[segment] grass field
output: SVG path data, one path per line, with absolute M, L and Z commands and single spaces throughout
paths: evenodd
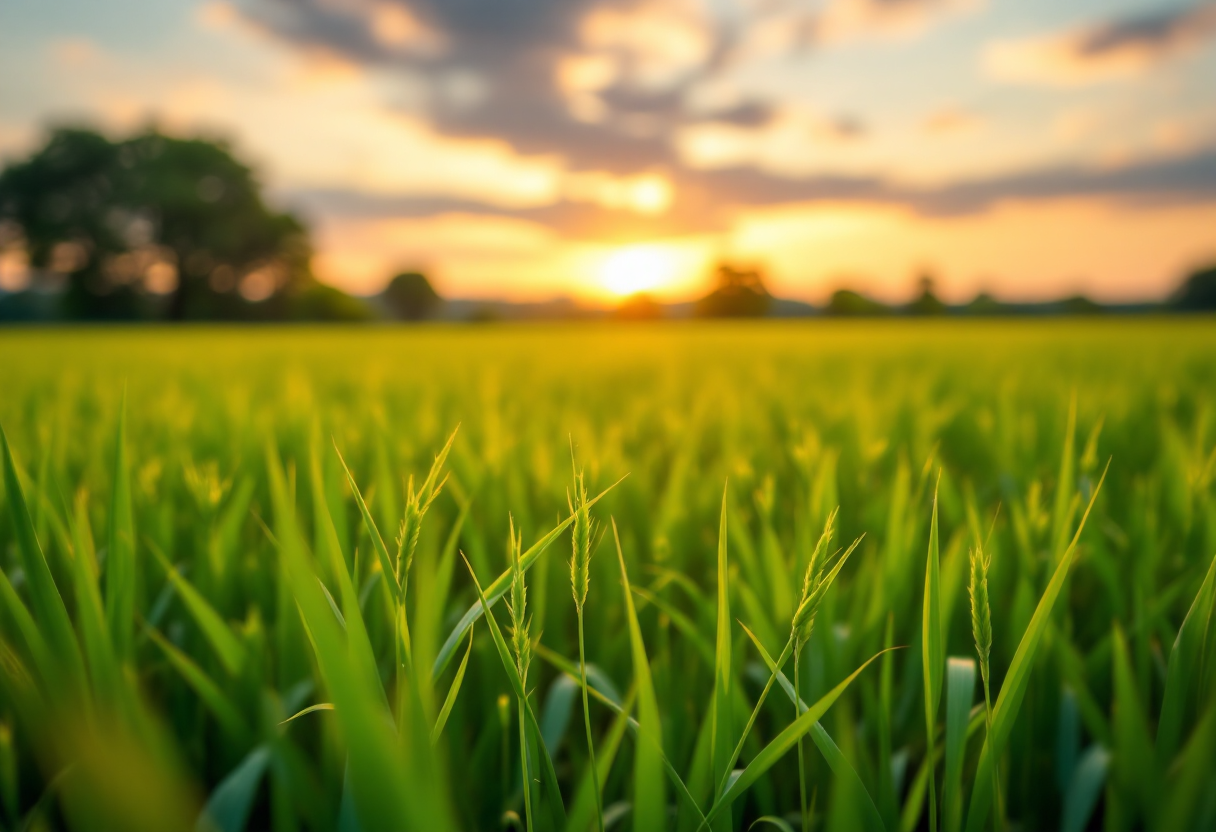
M 363 329 L 32 330 L 0 332 L 0 421 L 6 436 L 0 529 L 0 813 L 4 829 L 149 830 L 699 830 L 756 829 L 899 830 L 1208 830 L 1216 828 L 1216 327 L 1211 319 Z

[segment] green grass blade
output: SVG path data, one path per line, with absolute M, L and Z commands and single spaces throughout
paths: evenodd
M 744 793 L 808 732 L 866 668 L 885 651 L 874 655 L 836 686 L 812 705 L 782 731 L 756 755 L 740 775 L 714 804 L 706 818 L 711 822 L 724 807 Z
M 4 457 L 4 479 L 10 518 L 28 585 L 33 617 L 37 623 L 56 666 L 61 669 L 63 680 L 73 690 L 82 689 L 85 680 L 84 663 L 68 612 L 37 538 L 17 472 L 17 468 L 5 432 L 0 428 L 0 441 L 3 445 Z
M 379 672 L 361 608 L 359 594 L 355 587 L 342 551 L 340 540 L 330 508 L 330 502 L 326 497 L 319 450 L 314 448 L 310 456 L 310 476 L 316 522 L 320 529 L 320 536 L 324 543 L 323 549 L 329 560 L 328 566 L 338 585 L 342 614 L 352 664 L 363 677 L 366 688 L 377 693 L 387 709 L 388 705 L 387 695 L 380 682 Z
M 384 581 L 395 605 L 400 603 L 400 589 L 395 578 L 396 572 L 394 565 L 384 541 L 362 495 L 360 490 L 335 441 L 334 446 L 370 538 L 382 572 Z
M 722 499 L 717 556 L 717 621 L 714 660 L 713 722 L 711 742 L 713 784 L 719 784 L 714 799 L 721 794 L 732 765 L 733 738 L 731 688 L 732 672 L 729 591 L 729 569 L 727 547 L 727 493 L 724 488 Z M 724 811 L 713 828 L 722 832 L 729 832 L 731 821 L 729 811 Z
M 311 713 L 323 711 L 333 711 L 335 706 L 331 703 L 318 703 L 307 707 L 300 710 L 278 723 L 280 725 L 285 725 L 301 717 Z
M 60 679 L 60 670 L 52 652 L 36 622 L 12 585 L 6 573 L 0 568 L 0 607 L 6 609 L 15 622 L 38 671 L 47 687 L 53 689 Z
M 899 816 L 892 766 L 892 722 L 894 674 L 893 653 L 885 653 L 881 663 L 878 698 L 878 799 L 881 815 L 889 831 L 898 828 Z M 888 612 L 884 635 L 883 648 L 894 647 L 894 612 Z
M 821 724 L 816 722 L 810 731 L 811 737 L 834 773 L 844 784 L 848 792 L 857 796 L 865 829 L 869 832 L 883 832 L 886 828 L 880 813 L 872 797 L 857 772 Z M 781 670 L 787 651 L 775 661 L 752 632 L 743 627 L 770 671 L 771 678 L 777 681 L 792 703 L 796 703 L 799 713 L 809 710 L 806 703 L 796 696 L 793 685 Z
M 1208 632 L 1216 604 L 1216 556 L 1210 564 L 1203 582 L 1191 605 L 1175 639 L 1168 661 L 1165 685 L 1156 738 L 1156 752 L 1159 765 L 1168 765 L 1176 752 L 1182 737 L 1184 717 L 1198 678 L 1197 670 L 1201 665 L 1200 655 L 1205 641 L 1213 636 Z
M 569 730 L 575 703 L 579 698 L 581 691 L 581 685 L 573 682 L 562 675 L 553 681 L 544 697 L 544 702 L 539 720 L 544 742 L 551 755 L 555 755 Z
M 467 628 L 478 618 L 482 616 L 485 608 L 479 599 L 465 613 L 447 637 L 433 663 L 432 670 L 432 678 L 437 678 L 451 659 Z M 571 514 L 568 518 L 550 531 L 521 555 L 521 567 L 526 572 L 548 548 L 574 521 L 575 515 Z M 511 585 L 511 570 L 507 569 L 485 589 L 485 595 L 490 607 L 494 606 Z M 587 502 L 587 508 L 591 507 L 624 480 L 624 476 Z
M 771 826 L 776 828 L 782 832 L 794 832 L 793 828 L 785 819 L 775 816 L 768 815 L 757 818 L 748 828 L 749 832 L 758 826 L 765 825 Z
M 648 741 L 660 757 L 669 779 L 684 803 L 703 824 L 705 817 L 700 807 L 687 786 L 663 751 L 661 746 L 652 736 L 639 734 L 639 725 L 636 719 L 628 716 L 628 726 L 633 732 L 638 742 Z M 624 702 L 614 697 L 606 684 L 596 685 L 589 665 L 588 688 L 589 694 L 619 716 L 627 715 L 631 697 L 636 693 L 636 686 L 631 689 L 631 694 Z M 538 645 L 536 653 L 578 684 L 580 677 L 578 665 L 549 650 L 542 645 Z M 606 776 L 606 769 L 601 769 L 601 776 Z
M 176 568 L 154 543 L 150 547 L 185 606 L 229 674 L 237 674 L 245 661 L 244 646 L 229 626 L 202 595 Z
M 598 789 L 601 793 L 606 785 L 626 730 L 631 728 L 628 715 L 636 698 L 635 690 L 631 687 L 622 706 L 605 735 L 595 746 L 599 781 L 594 783 L 590 765 L 585 769 L 570 809 L 567 825 L 568 832 L 587 832 L 596 827 L 598 803 L 592 789 Z M 576 684 L 580 684 L 578 680 L 567 674 L 562 674 Z
M 459 513 L 447 536 L 435 569 L 433 585 L 433 602 L 428 606 L 438 618 L 447 608 L 453 575 L 454 575 L 460 537 L 470 516 L 472 501 L 466 500 L 461 503 Z M 437 640 L 442 622 L 437 619 L 432 626 L 425 629 L 434 633 Z
M 342 728 L 349 751 L 352 793 L 362 825 L 370 832 L 396 832 L 400 830 L 454 830 L 455 825 L 444 789 L 434 783 L 434 775 L 399 752 L 399 742 L 378 681 L 374 689 L 367 677 L 355 665 L 347 640 L 322 593 L 302 539 L 282 469 L 272 447 L 267 450 L 267 466 L 283 573 L 310 635 L 320 671 Z
M 614 518 L 612 524 L 621 576 L 635 682 L 638 692 L 638 731 L 640 739 L 636 746 L 633 783 L 633 829 L 637 832 L 660 832 L 667 827 L 667 814 L 662 773 L 663 755 L 658 751 L 662 746 L 662 735 L 661 719 L 647 655 L 630 588 L 628 575 Z
M 684 638 L 696 651 L 705 663 L 707 668 L 714 669 L 716 662 L 715 648 L 704 636 L 694 621 L 668 600 L 640 586 L 631 586 L 632 593 L 644 602 L 652 604 L 667 617 Z
M 135 540 L 131 496 L 129 463 L 126 442 L 126 398 L 125 391 L 119 413 L 114 449 L 113 466 L 113 484 L 111 496 L 105 577 L 106 612 L 115 651 L 120 660 L 129 660 L 133 647 L 136 581 Z
M 776 661 L 772 661 L 770 655 L 764 647 L 762 641 L 745 625 L 740 622 L 740 625 L 765 660 L 770 670 L 770 676 L 757 701 L 740 737 L 726 768 L 727 776 L 734 768 L 743 749 L 745 742 L 753 727 L 773 685 L 777 681 L 781 669 L 793 652 L 795 639 L 791 637 Z M 725 777 L 718 781 L 717 795 L 726 789 Z
M 958 832 L 962 823 L 962 773 L 968 725 L 974 696 L 977 671 L 974 659 L 951 657 L 947 666 L 947 684 L 945 747 L 945 764 L 942 807 L 943 825 L 946 832 Z
M 930 760 L 934 759 L 934 740 L 945 666 L 940 591 L 940 564 L 937 495 L 935 487 L 926 566 L 922 618 L 922 657 L 927 745 L 927 755 Z M 929 788 L 930 832 L 936 832 L 938 827 L 935 765 L 929 767 Z
M 1146 823 L 1157 817 L 1157 799 L 1159 792 L 1150 731 L 1140 700 L 1125 637 L 1117 623 L 1113 630 L 1114 710 L 1113 729 L 1115 742 L 1113 763 L 1114 773 L 1121 788 L 1129 795 L 1134 795 Z
M 443 731 L 451 711 L 459 695 L 473 644 L 473 628 L 470 626 L 468 646 L 447 694 L 431 733 L 430 738 L 432 745 L 436 744 Z
M 101 700 L 113 704 L 122 696 L 122 672 L 117 660 L 107 623 L 95 571 L 96 558 L 93 549 L 93 540 L 88 519 L 87 505 L 82 492 L 76 502 L 76 510 L 72 525 L 73 546 L 75 555 L 71 560 L 74 594 L 77 608 L 76 620 L 95 693 Z
M 1102 745 L 1094 745 L 1082 755 L 1071 778 L 1065 795 L 1060 828 L 1062 832 L 1083 832 L 1088 828 L 1092 814 L 1105 785 L 1110 757 L 1109 753 Z
M 516 698 L 525 704 L 524 711 L 526 718 L 528 731 L 534 732 L 537 746 L 537 754 L 542 764 L 542 774 L 546 780 L 546 789 L 549 795 L 548 803 L 553 821 L 558 830 L 566 827 L 566 816 L 564 804 L 550 755 L 543 741 L 541 733 L 510 649 L 493 615 L 487 615 L 485 618 L 501 662 Z M 469 561 L 464 559 L 480 600 L 484 601 L 486 597 Z
M 204 705 L 210 710 L 230 737 L 237 741 L 244 739 L 248 733 L 248 726 L 235 705 L 229 697 L 206 673 L 196 662 L 172 644 L 154 629 L 147 629 L 148 636 L 159 647 L 171 664 L 195 692 Z
M 265 743 L 256 747 L 218 784 L 209 797 L 203 813 L 196 828 L 196 832 L 243 832 L 247 825 L 257 791 L 270 762 L 272 754 L 270 749 Z
M 1061 555 L 1068 533 L 1068 527 L 1074 515 L 1072 505 L 1075 487 L 1075 442 L 1077 402 L 1075 390 L 1070 401 L 1065 433 L 1052 516 L 1052 554 L 1055 559 Z
M 929 759 L 925 758 L 921 763 L 906 790 L 898 825 L 899 832 L 913 832 L 919 827 L 928 784 Z M 985 723 L 985 712 L 975 710 L 967 727 L 967 741 L 970 742 L 973 735 L 981 733 Z M 939 764 L 944 757 L 942 744 L 938 743 L 933 765 Z M 939 736 L 945 733 L 939 730 Z
M 1202 828 L 1196 823 L 1195 812 L 1206 802 L 1210 804 L 1212 773 L 1216 768 L 1216 707 L 1210 706 L 1179 756 L 1179 763 L 1172 779 L 1172 783 L 1163 802 L 1163 808 L 1156 828 L 1161 832 L 1185 832 Z
M 438 487 L 442 487 L 442 482 L 438 481 L 438 476 L 444 465 L 461 426 L 457 424 L 442 448 L 435 456 L 427 477 L 420 487 L 418 492 L 423 503 L 427 503 L 437 493 Z
M 993 709 L 992 735 L 986 738 L 978 764 L 975 782 L 988 782 L 991 778 L 991 747 L 1004 748 L 1011 732 L 1019 709 L 1026 692 L 1037 649 L 1050 623 L 1052 611 L 1076 554 L 1079 539 L 1103 485 L 1109 466 L 1108 462 L 1088 504 L 1070 544 L 1059 561 L 1016 650 Z M 991 805 L 991 790 L 980 788 L 973 790 L 965 828 L 970 832 L 979 832 Z

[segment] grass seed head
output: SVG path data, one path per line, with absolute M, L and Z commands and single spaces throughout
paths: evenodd
M 826 562 L 828 548 L 835 533 L 834 525 L 839 509 L 835 508 L 827 517 L 823 531 L 811 555 L 803 580 L 800 603 L 808 598 L 817 584 L 821 581 L 824 567 Z
M 409 477 L 406 488 L 406 503 L 404 515 L 398 530 L 397 543 L 396 577 L 399 587 L 404 588 L 416 549 L 419 541 L 423 518 L 434 500 L 439 494 L 447 481 L 447 474 L 439 480 L 439 474 L 445 462 L 456 434 L 455 430 L 444 447 L 434 460 L 426 480 L 416 490 L 413 474 Z
M 526 586 L 522 561 L 522 535 L 516 536 L 512 519 L 510 523 L 510 546 L 512 577 L 508 602 L 508 609 L 512 623 L 511 628 L 512 646 L 521 680 L 525 684 L 531 657 L 531 645 L 529 633 L 530 624 L 526 614 Z
M 990 563 L 990 556 L 977 547 L 970 552 L 970 570 L 969 591 L 971 602 L 972 629 L 984 681 L 986 685 L 989 678 L 989 660 L 992 642 L 991 614 L 988 587 L 988 574 Z
M 592 527 L 583 472 L 579 471 L 575 473 L 575 493 L 571 508 L 574 518 L 572 526 L 572 544 L 571 573 L 572 591 L 576 607 L 581 611 L 589 591 L 589 564 L 591 557 L 591 547 Z
M 809 642 L 813 629 L 815 616 L 822 601 L 843 566 L 860 543 L 863 538 L 858 538 L 837 557 L 830 570 L 827 570 L 828 559 L 825 553 L 834 531 L 833 527 L 836 514 L 834 510 L 825 524 L 825 529 L 808 565 L 803 584 L 803 592 L 797 609 L 793 617 L 791 634 L 799 648 Z

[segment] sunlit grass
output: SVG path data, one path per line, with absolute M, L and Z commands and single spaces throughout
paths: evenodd
M 93 330 L 0 332 L 0 423 L 5 431 L 0 520 L 0 825 L 16 829 L 666 830 L 787 829 L 1206 829 L 1215 826 L 1216 669 L 1216 328 L 1196 321 L 833 324 L 526 328 Z

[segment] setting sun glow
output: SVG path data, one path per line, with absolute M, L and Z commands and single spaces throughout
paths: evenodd
M 672 253 L 661 247 L 650 245 L 640 245 L 622 249 L 612 254 L 604 261 L 601 271 L 602 284 L 615 295 L 626 296 L 661 288 L 675 279 L 677 268 L 676 259 Z

